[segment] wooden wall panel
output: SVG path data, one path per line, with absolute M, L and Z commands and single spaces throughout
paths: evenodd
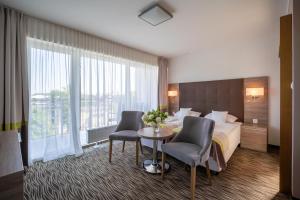
M 207 81 L 200 82 L 182 83 L 179 84 L 179 92 L 180 90 L 179 99 L 179 107 L 193 108 L 191 109 L 202 113 L 202 116 L 212 112 L 212 110 L 221 111 L 229 111 L 229 113 L 235 115 L 242 123 L 244 120 L 244 97 L 243 93 L 244 89 L 244 79 L 231 79 L 227 80 Z
M 284 193 L 291 194 L 291 187 L 292 153 L 292 91 L 290 87 L 292 80 L 292 15 L 280 17 L 280 88 L 281 92 L 280 97 L 280 115 L 281 113 L 280 122 L 280 191 Z
M 258 119 L 259 124 L 268 125 L 268 109 L 269 102 L 268 104 L 269 98 L 268 99 L 269 94 L 268 83 L 269 78 L 267 77 L 255 77 L 253 78 L 245 78 L 244 81 L 244 91 L 246 91 L 246 88 L 264 88 L 264 96 L 258 98 L 254 100 L 251 96 L 246 96 L 246 92 L 244 92 L 244 110 L 245 108 L 244 115 L 244 121 L 247 123 L 253 123 L 252 119 Z

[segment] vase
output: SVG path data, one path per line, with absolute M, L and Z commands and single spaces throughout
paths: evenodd
M 159 124 L 157 124 L 153 126 L 154 132 L 157 133 L 160 131 L 159 126 Z

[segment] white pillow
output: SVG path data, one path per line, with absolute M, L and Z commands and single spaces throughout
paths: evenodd
M 198 117 L 202 114 L 200 112 L 192 111 L 190 111 L 188 115 L 189 116 Z
M 229 114 L 228 113 L 226 121 L 230 123 L 232 123 L 236 121 L 237 121 L 238 118 L 233 115 Z
M 192 108 L 180 108 L 180 113 L 181 111 L 180 118 L 182 121 L 186 115 L 187 117 Z
M 229 114 L 228 113 L 226 120 L 226 122 L 232 123 L 237 121 L 239 119 L 233 115 Z M 212 119 L 212 113 L 208 113 L 210 114 L 205 115 L 205 118 Z
M 180 110 L 178 112 L 174 113 L 174 117 L 175 117 L 179 120 L 183 120 L 184 117 L 188 115 L 189 115 L 189 113 L 191 110 L 191 108 L 180 108 Z
M 175 113 L 174 112 L 174 116 L 178 121 L 181 117 L 181 111 L 180 110 L 178 111 Z
M 226 123 L 227 118 L 228 114 L 228 111 L 212 111 L 212 120 L 213 120 L 217 123 Z
M 192 109 L 190 108 L 180 108 L 180 110 L 175 113 L 174 112 L 174 117 L 178 120 L 183 120 L 184 117 L 187 116 Z

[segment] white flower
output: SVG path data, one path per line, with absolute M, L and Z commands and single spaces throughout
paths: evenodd
M 155 117 L 151 114 L 148 116 L 150 120 L 154 118 Z
M 160 123 L 161 122 L 161 118 L 159 117 L 157 117 L 156 120 L 157 123 Z
M 143 120 L 145 121 L 147 117 L 147 115 L 145 113 L 142 117 Z

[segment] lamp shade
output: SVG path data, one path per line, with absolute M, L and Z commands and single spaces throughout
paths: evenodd
M 176 91 L 168 91 L 168 96 L 170 97 L 174 97 L 178 95 L 178 92 Z
M 264 96 L 264 88 L 246 88 L 246 96 L 250 96 L 255 97 L 260 96 Z

